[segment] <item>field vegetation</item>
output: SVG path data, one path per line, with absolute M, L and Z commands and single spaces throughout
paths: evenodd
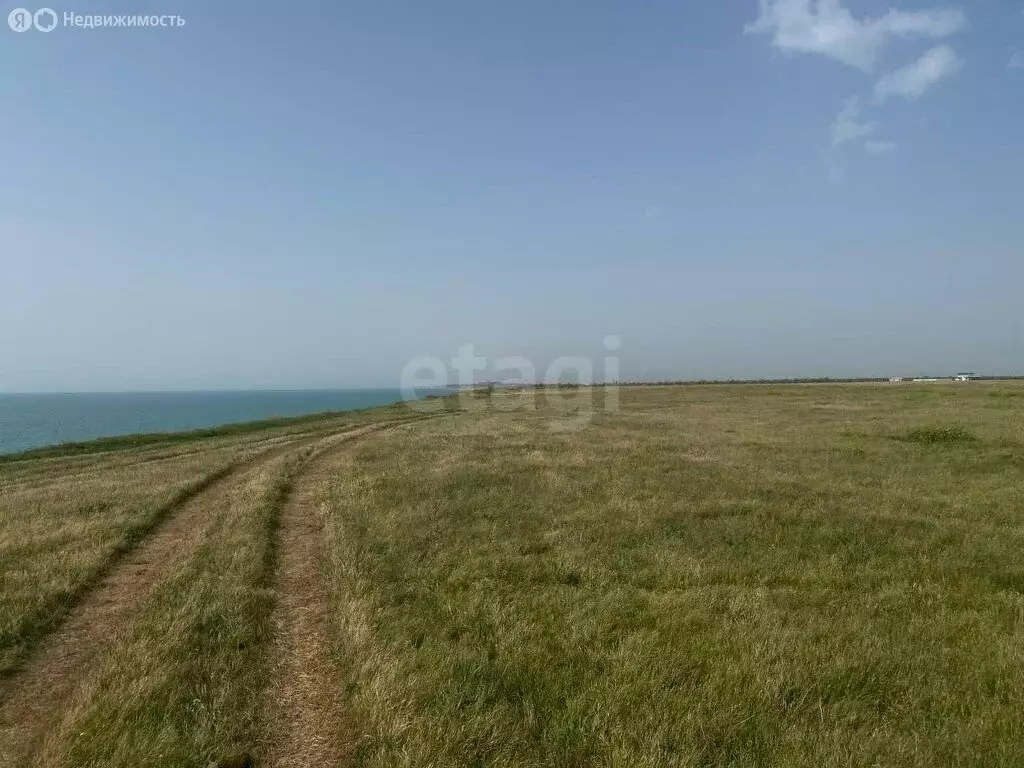
M 628 387 L 609 400 L 601 388 L 495 391 L 432 401 L 429 414 L 396 407 L 182 436 L 128 439 L 40 452 L 0 462 L 0 765 L 97 766 L 324 765 L 369 766 L 1015 766 L 1024 750 L 1024 383 L 975 384 L 851 384 Z

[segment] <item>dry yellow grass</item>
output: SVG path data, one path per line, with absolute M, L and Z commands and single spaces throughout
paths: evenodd
M 167 566 L 143 565 L 147 585 L 50 715 L 54 719 L 27 764 L 89 766 L 285 765 L 298 754 L 279 735 L 312 726 L 322 749 L 310 757 L 358 766 L 675 766 L 1017 765 L 1024 750 L 1024 577 L 1019 554 L 1024 543 L 1024 386 L 976 383 L 966 387 L 842 385 L 626 388 L 617 413 L 598 412 L 584 429 L 566 430 L 602 392 L 537 393 L 533 411 L 522 394 L 485 400 L 473 411 L 399 423 L 339 444 L 310 464 L 318 442 L 346 428 L 403 417 L 387 409 L 295 429 L 0 465 L 3 488 L 0 573 L 21 585 L 3 598 L 13 628 L 58 593 L 80 608 L 106 583 L 89 573 L 115 574 L 151 551 L 188 506 L 172 506 L 157 526 L 168 498 L 230 465 L 230 493 L 217 505 L 217 484 L 188 503 L 210 511 Z M 23 681 L 69 624 L 56 620 L 29 643 L 10 679 Z M 118 555 L 133 524 L 142 532 L 128 557 Z M 283 447 L 260 459 L 273 438 Z
M 598 414 L 588 429 L 569 433 L 551 432 L 551 411 L 503 413 L 494 410 L 431 423 L 360 446 L 333 484 L 333 546 L 340 663 L 348 670 L 349 709 L 363 733 L 355 766 L 524 765 L 532 766 L 1015 765 L 1024 751 L 1024 731 L 1017 713 L 1024 696 L 1024 571 L 1020 569 L 1024 404 L 1018 384 L 974 387 L 776 386 L 625 389 L 620 414 Z M 956 424 L 975 439 L 959 440 Z

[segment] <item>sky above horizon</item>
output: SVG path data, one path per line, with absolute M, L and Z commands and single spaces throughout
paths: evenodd
M 729 0 L 713 3 L 620 0 L 487 2 L 464 0 L 276 3 L 184 0 L 97 1 L 52 9 L 80 14 L 176 14 L 184 27 L 0 31 L 0 391 L 104 391 L 143 389 L 392 387 L 410 359 L 424 354 L 448 361 L 467 343 L 486 359 L 523 354 L 542 372 L 559 355 L 604 357 L 606 335 L 618 335 L 621 376 L 629 380 L 1024 372 L 1024 215 L 1024 3 L 996 0 L 972 4 L 859 0 Z

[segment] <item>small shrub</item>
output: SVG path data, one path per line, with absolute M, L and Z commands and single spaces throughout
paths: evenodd
M 928 445 L 970 442 L 976 439 L 974 435 L 963 427 L 955 425 L 927 425 L 914 428 L 908 431 L 901 439 L 905 441 Z
M 577 571 L 572 571 L 566 574 L 565 574 L 562 580 L 565 585 L 572 587 L 580 587 L 583 581 L 581 574 Z

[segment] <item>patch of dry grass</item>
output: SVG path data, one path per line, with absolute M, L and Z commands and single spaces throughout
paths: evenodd
M 1024 690 L 1024 571 L 1020 569 L 1024 410 L 988 410 L 987 388 L 820 386 L 656 388 L 623 390 L 621 413 L 597 416 L 590 428 L 569 434 L 550 431 L 551 412 L 479 411 L 359 447 L 333 484 L 334 584 L 342 665 L 349 669 L 349 704 L 364 733 L 356 765 L 704 766 L 805 765 L 1013 765 L 1024 748 L 1018 709 Z M 954 421 L 969 425 L 977 440 L 924 445 L 889 440 L 892 431 Z
M 676 766 L 1016 765 L 1024 751 L 1024 572 L 1019 561 L 1024 538 L 1024 386 L 1004 383 L 961 386 L 775 385 L 623 388 L 619 413 L 596 413 L 588 427 L 574 430 L 596 390 L 481 396 L 460 416 L 407 423 L 353 443 L 314 495 L 324 498 L 325 579 L 331 604 L 330 649 L 343 675 L 344 740 L 357 736 L 353 763 L 362 766 Z M 259 712 L 268 678 L 278 513 L 300 456 L 284 456 L 260 469 L 212 520 L 201 541 L 145 599 L 137 618 L 86 674 L 45 745 L 47 764 L 196 766 L 255 751 L 266 733 Z M 149 525 L 168 498 L 284 434 L 257 430 L 242 435 L 6 464 L 0 468 L 0 571 L 21 586 L 0 598 L 12 627 L 60 593 L 88 588 L 90 568 L 110 568 L 132 525 Z M 898 440 L 938 426 L 961 425 L 971 440 Z M 358 416 L 351 424 L 396 417 L 384 409 Z
M 121 449 L 100 452 L 70 446 L 66 455 L 51 455 L 57 448 L 38 456 L 0 462 L 0 679 L 17 669 L 30 645 L 55 627 L 80 596 L 90 589 L 119 556 L 136 545 L 182 502 L 240 463 L 294 439 L 325 434 L 356 424 L 404 415 L 404 409 L 382 408 L 317 421 L 245 430 L 223 437 L 170 440 L 136 449 L 129 440 Z
M 295 476 L 313 450 L 330 446 L 360 426 L 416 416 L 403 409 L 382 408 L 309 424 L 303 430 L 247 430 L 244 437 L 114 452 L 102 457 L 73 455 L 65 460 L 75 468 L 63 474 L 59 458 L 38 458 L 8 464 L 22 496 L 11 498 L 9 540 L 35 546 L 34 590 L 45 598 L 56 573 L 71 583 L 69 602 L 93 589 L 79 608 L 114 600 L 134 602 L 116 625 L 74 629 L 89 617 L 75 613 L 70 641 L 81 635 L 100 648 L 72 669 L 57 663 L 53 672 L 70 678 L 59 685 L 72 693 L 57 709 L 36 713 L 54 721 L 46 724 L 7 722 L 11 713 L 0 708 L 0 727 L 31 728 L 46 735 L 40 743 L 24 737 L 16 755 L 31 749 L 31 765 L 126 765 L 207 766 L 213 761 L 244 757 L 261 740 L 260 703 L 267 676 L 267 639 L 275 603 L 273 591 L 278 513 Z M 203 484 L 208 474 L 223 475 L 229 476 L 182 507 L 191 523 L 177 548 L 164 534 L 177 528 L 184 512 L 169 506 L 160 494 L 182 494 L 176 483 Z M 142 593 L 122 593 L 131 582 L 119 578 L 117 589 L 107 589 L 108 578 L 97 584 L 96 572 L 149 568 L 154 562 L 161 565 L 141 578 Z M 68 545 L 55 536 L 71 527 L 70 539 L 98 530 L 81 548 L 86 567 L 61 571 L 71 559 Z M 53 653 L 41 652 L 25 659 L 31 679 L 48 679 L 46 666 Z M 32 692 L 19 690 L 19 712 L 33 711 Z M 103 503 L 83 513 L 71 497 L 100 499 Z M 60 624 L 44 617 L 33 627 L 38 636 Z M 145 537 L 164 514 L 172 517 L 158 535 Z M 118 559 L 126 540 L 138 546 L 131 558 Z M 36 541 L 53 537 L 52 553 Z M 4 595 L 13 612 L 20 606 L 11 595 Z M 32 594 L 33 581 L 26 577 L 23 593 Z M 11 691 L 19 678 L 13 669 Z M 61 630 L 50 641 L 63 639 Z
M 95 582 L 112 558 L 138 540 L 176 504 L 224 472 L 238 458 L 235 449 L 190 454 L 176 460 L 107 468 L 101 464 L 88 471 L 64 475 L 58 467 L 48 468 L 45 477 L 34 477 L 31 482 L 9 482 L 0 496 L 0 673 L 9 673 L 23 653 L 25 645 L 45 633 L 88 586 Z
M 257 740 L 259 706 L 257 694 L 266 675 L 265 648 L 273 604 L 271 582 L 274 560 L 273 534 L 278 510 L 288 490 L 299 456 L 289 456 L 272 462 L 255 473 L 218 513 L 195 553 L 181 563 L 154 591 L 126 636 L 116 638 L 101 661 L 80 685 L 71 704 L 47 738 L 37 764 L 57 766 L 207 766 L 213 761 L 245 754 Z

